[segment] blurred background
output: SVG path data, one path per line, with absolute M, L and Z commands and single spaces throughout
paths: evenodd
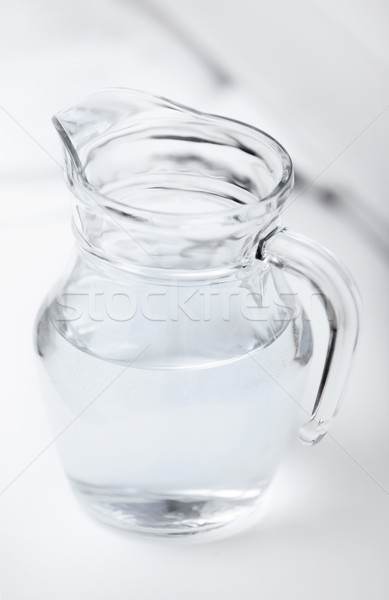
M 3 0 L 0 25 L 0 161 L 2 288 L 2 386 L 0 437 L 0 591 L 1 599 L 90 598 L 286 598 L 388 597 L 389 508 L 388 303 L 389 215 L 388 207 L 389 61 L 389 8 L 385 0 L 272 0 L 77 0 Z M 331 437 L 309 450 L 295 441 L 275 481 L 266 519 L 239 537 L 205 546 L 178 548 L 130 540 L 85 519 L 70 493 L 53 447 L 41 452 L 53 439 L 43 411 L 34 369 L 31 333 L 39 303 L 66 263 L 72 247 L 69 197 L 61 173 L 61 148 L 49 118 L 79 97 L 103 87 L 131 87 L 166 96 L 193 107 L 247 121 L 270 133 L 286 147 L 295 163 L 297 184 L 283 223 L 327 246 L 349 267 L 360 289 L 364 306 L 363 329 L 355 368 Z

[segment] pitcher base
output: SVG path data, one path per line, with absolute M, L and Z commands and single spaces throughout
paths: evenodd
M 95 486 L 71 480 L 72 487 L 77 497 L 88 512 L 96 518 L 110 525 L 139 533 L 160 536 L 188 536 L 217 529 L 242 519 L 255 511 L 262 499 L 265 486 L 243 493 L 231 490 L 215 493 L 193 493 L 189 491 L 182 493 L 155 493 L 132 489 Z

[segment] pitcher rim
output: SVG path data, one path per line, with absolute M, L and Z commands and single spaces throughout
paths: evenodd
M 155 216 L 174 220 L 178 219 L 195 220 L 213 220 L 231 216 L 240 217 L 244 214 L 247 219 L 263 214 L 260 210 L 266 203 L 267 209 L 263 212 L 268 213 L 281 208 L 293 188 L 294 178 L 294 171 L 291 157 L 284 147 L 271 135 L 259 128 L 244 121 L 210 112 L 199 110 L 185 104 L 172 100 L 165 96 L 133 88 L 119 87 L 106 87 L 81 97 L 66 108 L 55 114 L 52 118 L 52 122 L 64 145 L 69 154 L 76 172 L 76 180 L 72 179 L 71 184 L 78 183 L 78 188 L 82 193 L 82 199 L 90 199 L 96 203 L 96 197 L 100 199 L 104 206 L 123 215 L 147 217 Z M 204 213 L 172 212 L 128 205 L 127 206 L 111 197 L 102 193 L 89 183 L 77 152 L 67 132 L 61 122 L 61 116 L 79 102 L 98 94 L 124 92 L 139 97 L 143 97 L 154 100 L 158 105 L 162 102 L 183 112 L 222 123 L 231 124 L 245 130 L 249 130 L 266 143 L 272 148 L 280 162 L 282 170 L 281 176 L 270 192 L 261 197 L 253 193 L 251 194 L 256 201 L 251 204 L 238 204 L 230 208 L 224 208 Z

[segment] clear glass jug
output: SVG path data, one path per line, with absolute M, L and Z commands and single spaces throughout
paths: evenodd
M 244 123 L 198 112 L 160 97 L 125 89 L 113 89 L 94 93 L 53 117 L 65 149 L 66 179 L 75 199 L 73 225 L 77 245 L 72 265 L 44 302 L 36 323 L 36 346 L 43 374 L 46 401 L 66 473 L 77 496 L 93 515 L 115 526 L 156 535 L 185 535 L 213 529 L 234 522 L 258 506 L 292 434 L 296 431 L 298 406 L 301 402 L 313 349 L 311 328 L 298 295 L 292 294 L 286 271 L 308 278 L 326 304 L 330 328 L 328 349 L 321 381 L 312 413 L 300 430 L 301 439 L 312 445 L 323 436 L 337 410 L 358 335 L 358 305 L 352 280 L 329 252 L 308 240 L 282 229 L 279 217 L 293 184 L 292 162 L 286 152 L 272 137 Z

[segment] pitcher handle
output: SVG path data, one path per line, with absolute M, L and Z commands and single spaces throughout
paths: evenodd
M 341 397 L 348 377 L 358 337 L 360 314 L 360 297 L 353 280 L 347 271 L 328 250 L 311 240 L 282 228 L 271 233 L 261 244 L 259 250 L 259 258 L 296 275 L 305 277 L 318 292 L 325 306 L 330 329 L 329 342 L 323 371 L 310 420 L 300 428 L 300 437 L 303 442 L 311 445 L 316 443 L 323 437 L 339 409 Z

